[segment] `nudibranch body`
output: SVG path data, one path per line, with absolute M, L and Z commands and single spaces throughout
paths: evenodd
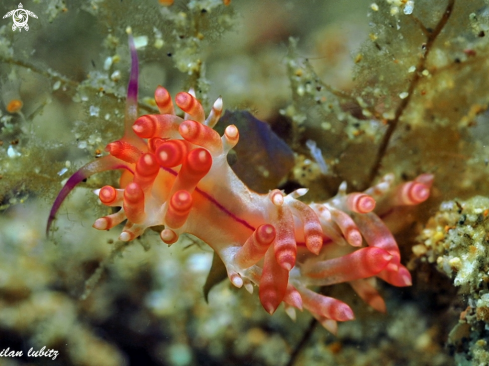
M 366 279 L 376 276 L 395 286 L 411 285 L 411 275 L 401 263 L 398 245 L 382 219 L 399 206 L 419 204 L 428 198 L 433 176 L 422 174 L 414 180 L 394 187 L 392 175 L 387 175 L 380 183 L 362 193 L 346 193 L 346 184 L 342 184 L 337 195 L 324 203 L 306 204 L 296 199 L 306 193 L 307 189 L 299 189 L 287 195 L 276 189 L 264 195 L 251 191 L 236 175 L 227 163 L 227 154 L 239 141 L 239 131 L 234 125 L 228 126 L 222 137 L 213 129 L 224 108 L 220 97 L 206 118 L 202 105 L 191 92 L 176 94 L 175 103 L 184 113 L 183 119 L 176 114 L 173 102 L 167 90 L 160 86 L 155 90 L 155 100 L 160 114 L 137 116 L 138 62 L 135 47 L 130 37 L 132 64 L 126 105 L 125 130 L 122 138 L 107 145 L 108 155 L 85 165 L 70 177 L 53 204 L 47 226 L 48 231 L 61 204 L 68 194 L 79 182 L 96 173 L 106 170 L 121 169 L 120 187 L 105 186 L 96 191 L 103 204 L 121 208 L 116 213 L 97 219 L 93 226 L 100 230 L 108 230 L 126 221 L 119 239 L 127 242 L 139 236 L 149 227 L 164 227 L 160 234 L 162 240 L 169 244 L 175 243 L 183 232 L 195 235 L 213 248 L 225 264 L 230 281 L 237 287 L 244 287 L 252 293 L 253 285 L 258 285 L 260 300 L 265 310 L 272 314 L 283 301 L 289 315 L 294 316 L 294 308 L 307 309 L 330 331 L 336 332 L 337 322 L 354 319 L 352 309 L 344 302 L 315 293 L 307 287 L 348 282 L 361 298 L 376 310 L 385 311 L 385 303 L 377 291 Z

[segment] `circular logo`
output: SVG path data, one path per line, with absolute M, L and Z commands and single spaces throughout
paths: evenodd
M 28 21 L 28 14 L 26 10 L 22 8 L 20 8 L 15 10 L 12 17 L 13 19 L 14 24 L 12 28 L 15 32 L 16 27 L 20 29 L 24 27 L 27 31 L 29 28 L 27 23 Z
M 13 21 L 12 30 L 14 31 L 18 28 L 20 32 L 21 31 L 23 27 L 28 32 L 29 28 L 28 24 L 29 15 L 32 17 L 37 18 L 37 16 L 32 12 L 28 10 L 24 9 L 22 3 L 19 3 L 18 8 L 9 12 L 3 16 L 4 19 L 8 17 L 12 16 Z

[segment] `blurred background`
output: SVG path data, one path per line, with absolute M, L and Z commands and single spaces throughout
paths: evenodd
M 290 365 L 452 365 L 472 362 L 474 344 L 486 338 L 482 318 L 476 318 L 481 329 L 476 336 L 466 327 L 447 339 L 468 304 L 459 299 L 449 278 L 435 269 L 438 256 L 418 235 L 442 201 L 470 197 L 487 192 L 486 110 L 488 99 L 483 73 L 488 71 L 484 56 L 487 7 L 478 0 L 465 9 L 458 0 L 449 23 L 431 48 L 425 75 L 414 86 L 408 105 L 399 110 L 427 43 L 449 1 L 415 1 L 414 13 L 407 8 L 413 1 L 355 0 L 327 1 L 234 0 L 227 6 L 219 0 L 177 0 L 169 7 L 161 1 L 83 0 L 28 0 L 22 6 L 38 16 L 28 18 L 29 30 L 12 31 L 12 16 L 0 20 L 0 349 L 23 350 L 23 357 L 0 357 L 0 365 Z M 311 188 L 309 199 L 326 199 L 334 195 L 340 182 L 346 180 L 351 188 L 364 189 L 383 174 L 392 172 L 402 181 L 424 172 L 436 173 L 431 202 L 411 214 L 408 226 L 397 236 L 405 262 L 413 272 L 414 288 L 395 288 L 378 283 L 389 312 L 383 315 L 366 307 L 345 284 L 327 288 L 328 294 L 342 299 L 353 307 L 357 320 L 340 325 L 335 337 L 302 312 L 294 323 L 281 308 L 271 317 L 263 310 L 256 295 L 232 288 L 227 280 L 213 287 L 207 304 L 202 291 L 212 260 L 212 250 L 189 236 L 168 248 L 154 231 L 127 245 L 117 240 L 120 230 L 99 232 L 91 227 L 95 219 L 107 213 L 91 190 L 116 181 L 117 174 L 99 174 L 79 186 L 63 204 L 49 238 L 44 234 L 49 208 L 65 180 L 81 166 L 104 153 L 105 145 L 121 136 L 130 60 L 125 29 L 131 27 L 137 43 L 140 65 L 139 86 L 140 114 L 155 111 L 151 98 L 157 85 L 164 85 L 173 95 L 192 86 L 207 109 L 221 95 L 228 111 L 247 110 L 270 127 L 293 151 L 292 170 L 265 184 L 259 170 L 246 179 L 250 186 L 267 191 L 270 183 L 286 190 L 302 187 Z M 381 164 L 373 164 L 389 120 L 400 122 Z M 306 143 L 309 138 L 316 141 L 331 172 L 324 175 Z M 26 357 L 29 348 L 58 350 L 58 357 Z M 18 8 L 19 4 L 10 0 L 0 2 L 0 15 Z M 273 165 L 264 154 L 264 164 Z

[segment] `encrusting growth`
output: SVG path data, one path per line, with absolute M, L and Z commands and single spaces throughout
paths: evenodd
M 399 250 L 393 236 L 383 221 L 400 206 L 419 204 L 428 198 L 433 175 L 424 174 L 409 182 L 394 187 L 392 175 L 388 175 L 375 186 L 362 193 L 346 193 L 346 183 L 342 184 L 337 195 L 324 203 L 305 204 L 297 199 L 307 193 L 307 189 L 299 189 L 287 195 L 277 189 L 263 195 L 253 192 L 237 177 L 227 162 L 227 154 L 239 141 L 239 131 L 234 125 L 228 126 L 222 137 L 212 128 L 218 121 L 223 109 L 221 97 L 215 102 L 208 117 L 192 91 L 178 93 L 174 103 L 185 113 L 183 118 L 177 116 L 170 94 L 160 85 L 155 92 L 155 98 L 160 114 L 137 117 L 137 93 L 138 63 L 135 47 L 130 36 L 132 63 L 126 108 L 125 129 L 122 139 L 107 144 L 108 155 L 85 165 L 70 177 L 53 204 L 47 226 L 48 231 L 63 200 L 78 183 L 96 173 L 107 170 L 121 169 L 120 188 L 107 186 L 95 191 L 103 205 L 121 207 L 116 213 L 97 219 L 92 227 L 101 230 L 107 230 L 127 220 L 119 239 L 127 242 L 141 235 L 147 228 L 165 225 L 160 234 L 162 242 L 174 244 L 183 232 L 195 235 L 214 249 L 226 266 L 228 276 L 233 285 L 253 291 L 253 285 L 259 285 L 259 296 L 264 309 L 272 314 L 283 301 L 288 315 L 295 317 L 294 309 L 307 309 L 325 327 L 335 334 L 338 322 L 355 318 L 351 308 L 343 302 L 314 292 L 307 286 L 321 286 L 348 282 L 359 296 L 376 310 L 385 311 L 385 303 L 372 285 L 364 279 L 376 276 L 395 286 L 411 286 L 411 275 L 400 262 Z

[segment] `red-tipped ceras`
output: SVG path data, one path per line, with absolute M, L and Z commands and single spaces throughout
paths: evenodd
M 419 204 L 428 198 L 433 176 L 424 173 L 413 181 L 394 187 L 392 175 L 387 175 L 380 183 L 363 193 L 346 193 L 346 184 L 342 184 L 337 195 L 324 203 L 306 204 L 296 199 L 306 193 L 307 189 L 300 189 L 287 195 L 277 189 L 263 195 L 253 192 L 237 177 L 227 163 L 227 154 L 239 141 L 239 131 L 234 125 L 228 126 L 222 137 L 213 129 L 224 108 L 220 97 L 215 103 L 206 119 L 202 106 L 192 93 L 181 92 L 176 95 L 175 103 L 185 113 L 183 118 L 176 115 L 171 97 L 166 89 L 160 86 L 155 90 L 155 98 L 160 114 L 137 116 L 137 93 L 138 63 L 136 51 L 130 37 L 132 64 L 126 106 L 124 135 L 120 140 L 107 144 L 108 155 L 85 165 L 70 177 L 53 204 L 47 226 L 48 231 L 63 200 L 77 184 L 91 175 L 105 170 L 122 169 L 119 188 L 105 186 L 96 191 L 103 205 L 121 207 L 116 213 L 97 219 L 93 227 L 105 231 L 127 220 L 119 239 L 127 242 L 139 236 L 149 227 L 165 225 L 160 235 L 164 243 L 173 244 L 183 232 L 195 235 L 213 248 L 225 264 L 230 281 L 237 287 L 243 286 L 251 292 L 254 284 L 259 286 L 259 298 L 265 310 L 272 314 L 283 301 L 288 314 L 294 317 L 294 308 L 305 308 L 329 330 L 335 333 L 338 321 L 346 321 L 354 318 L 351 308 L 343 302 L 314 292 L 307 287 L 348 282 L 360 297 L 378 311 L 385 311 L 385 302 L 367 279 L 376 276 L 395 286 L 410 286 L 412 277 L 400 261 L 400 255 L 395 239 L 382 220 L 373 211 L 377 203 L 377 212 L 386 216 L 398 206 Z

